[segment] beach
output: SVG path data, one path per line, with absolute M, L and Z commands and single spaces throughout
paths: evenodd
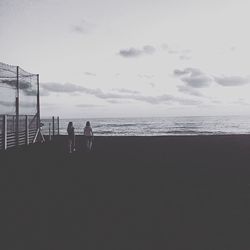
M 67 154 L 67 136 L 56 136 L 53 141 L 0 152 L 1 165 L 0 174 L 2 208 L 6 211 L 1 214 L 1 223 L 7 236 L 2 235 L 1 245 L 6 243 L 10 249 L 111 249 L 165 249 L 175 250 L 179 249 L 220 250 L 228 249 L 247 250 L 250 246 L 250 135 L 218 135 L 214 136 L 149 136 L 145 137 L 111 136 L 103 136 L 95 137 L 93 151 L 89 153 L 84 151 L 83 136 L 76 136 L 76 153 Z

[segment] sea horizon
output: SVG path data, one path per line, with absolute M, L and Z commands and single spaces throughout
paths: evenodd
M 75 128 L 75 134 L 82 134 L 86 121 L 90 120 L 95 135 L 106 136 L 149 136 L 180 135 L 212 135 L 235 134 L 250 134 L 250 116 L 240 115 L 224 115 L 222 116 L 176 116 L 154 117 L 127 117 L 87 118 L 61 118 L 59 124 L 59 130 L 61 135 L 66 135 L 67 133 L 66 129 L 68 122 L 72 121 Z M 49 123 L 51 123 L 51 119 L 42 118 L 41 120 L 45 127 L 43 128 L 44 134 L 48 134 Z

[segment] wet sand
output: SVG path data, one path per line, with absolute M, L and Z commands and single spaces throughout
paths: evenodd
M 164 137 L 95 137 L 93 152 L 89 153 L 84 152 L 83 137 L 77 136 L 77 152 L 68 155 L 66 136 L 58 136 L 53 142 L 0 152 L 0 164 L 1 206 L 4 211 L 1 215 L 1 226 L 3 230 L 0 249 L 86 249 L 90 250 L 99 249 L 153 249 L 157 250 L 194 249 L 205 250 L 250 249 L 250 135 L 233 135 L 231 136 L 186 136 Z M 8 248 L 2 246 L 7 244 Z

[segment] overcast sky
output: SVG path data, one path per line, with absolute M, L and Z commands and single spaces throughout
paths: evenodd
M 250 19 L 250 0 L 104 0 L 0 0 L 0 40 L 1 62 L 20 66 L 27 71 L 40 74 L 41 90 L 41 108 L 42 116 L 58 115 L 62 117 L 108 117 L 206 115 L 250 115 L 250 48 L 250 36 L 248 30 Z

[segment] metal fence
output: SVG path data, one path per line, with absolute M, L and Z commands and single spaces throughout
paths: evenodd
M 0 62 L 0 150 L 22 145 L 27 145 L 35 142 L 39 140 L 44 141 L 43 135 L 48 135 L 50 139 L 59 134 L 59 117 L 55 118 L 40 120 L 40 110 L 39 79 L 39 75 L 30 73 L 17 66 L 8 65 Z
M 48 136 L 50 140 L 55 136 L 60 134 L 60 122 L 59 117 L 54 117 L 54 116 L 51 118 L 42 118 L 41 121 L 42 127 L 41 125 L 42 134 Z
M 20 115 L 18 124 L 19 122 L 18 131 L 16 126 L 17 122 L 17 119 L 15 115 L 0 115 L 0 150 L 10 148 L 19 145 L 27 145 L 31 143 L 35 142 L 38 132 L 36 119 L 34 119 L 34 116 L 30 115 Z
M 52 140 L 54 136 L 58 135 L 60 134 L 59 127 L 59 117 L 55 117 L 43 119 L 42 118 L 39 130 L 38 131 L 36 117 L 29 115 L 19 115 L 19 122 L 18 131 L 16 124 L 17 124 L 17 120 L 15 115 L 0 115 L 0 150 L 11 148 L 17 146 L 24 145 L 28 145 L 37 141 L 38 137 L 44 135 L 48 136 L 48 140 Z M 37 133 L 40 132 L 40 135 Z M 42 140 L 43 138 L 39 138 Z
M 9 64 L 0 63 L 0 149 L 4 149 L 15 146 L 32 143 L 36 138 L 40 131 L 40 112 L 39 89 L 39 75 L 30 73 L 17 66 L 7 65 Z

